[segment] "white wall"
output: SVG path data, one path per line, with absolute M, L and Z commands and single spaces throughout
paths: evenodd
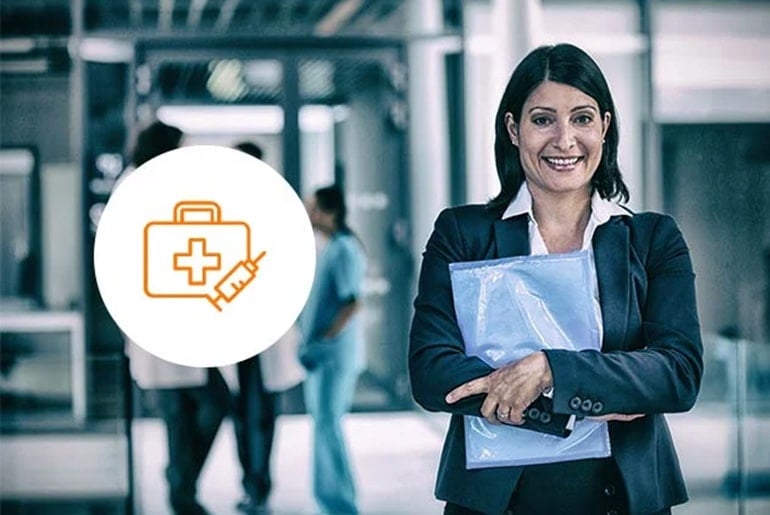
M 53 309 L 67 309 L 82 298 L 82 226 L 81 173 L 76 165 L 69 163 L 52 163 L 41 166 L 42 244 L 43 296 L 46 305 Z
M 412 242 L 414 255 L 419 256 L 423 250 L 434 221 L 440 210 L 449 204 L 448 132 L 447 128 L 446 79 L 444 71 L 445 42 L 430 38 L 413 40 L 408 46 L 409 81 L 408 91 L 409 113 L 409 155 L 412 225 Z M 410 31 L 420 35 L 439 33 L 442 29 L 441 6 L 439 0 L 408 0 Z
M 494 56 L 491 37 L 487 35 L 491 18 L 491 10 L 485 2 L 465 1 L 464 6 L 465 54 L 465 129 L 467 188 L 467 200 L 472 203 L 483 203 L 490 199 L 500 188 L 495 168 L 493 147 L 494 143 L 494 115 L 505 85 L 490 86 L 494 83 Z
M 667 123 L 732 122 L 760 122 L 770 120 L 770 66 L 767 59 L 770 54 L 770 2 L 699 3 L 696 10 L 688 3 L 668 2 L 657 2 L 654 19 L 657 35 L 654 48 L 654 76 L 656 100 L 656 120 Z

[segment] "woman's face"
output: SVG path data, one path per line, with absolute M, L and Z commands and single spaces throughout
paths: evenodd
M 335 224 L 334 218 L 334 214 L 326 212 L 321 209 L 315 196 L 312 196 L 306 200 L 306 205 L 311 223 L 314 229 L 318 229 L 325 233 L 329 233 L 333 232 Z
M 565 193 L 583 190 L 590 195 L 591 190 L 590 181 L 601 160 L 603 140 L 610 122 L 610 112 L 601 113 L 595 100 L 578 89 L 564 84 L 544 80 L 529 96 L 523 106 L 520 123 L 516 124 L 511 113 L 506 113 L 505 122 L 511 142 L 518 147 L 521 162 L 529 188 L 534 193 Z

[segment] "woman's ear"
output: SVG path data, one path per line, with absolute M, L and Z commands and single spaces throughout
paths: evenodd
M 514 146 L 518 146 L 518 126 L 514 120 L 513 116 L 510 112 L 506 112 L 504 116 L 504 123 L 508 134 L 511 141 Z
M 605 112 L 603 116 L 603 129 L 602 136 L 603 140 L 605 138 L 611 122 L 611 116 L 610 112 Z

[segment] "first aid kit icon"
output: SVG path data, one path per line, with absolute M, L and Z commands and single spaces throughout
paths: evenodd
M 165 221 L 151 221 L 144 226 L 144 292 L 150 298 L 205 298 L 220 312 L 224 304 L 232 302 L 256 277 L 260 261 L 266 254 L 265 249 L 252 258 L 251 249 L 251 227 L 243 221 L 227 221 L 222 219 L 221 208 L 218 203 L 210 200 L 183 200 L 174 205 L 173 219 Z

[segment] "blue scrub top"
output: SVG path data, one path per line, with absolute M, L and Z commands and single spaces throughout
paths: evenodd
M 332 344 L 337 351 L 335 355 L 340 364 L 349 363 L 361 368 L 364 360 L 362 329 L 360 322 L 360 312 L 355 313 L 343 330 L 331 342 L 323 339 L 323 335 L 329 328 L 343 306 L 353 298 L 361 300 L 361 289 L 366 266 L 366 258 L 362 246 L 356 237 L 348 233 L 336 232 L 318 257 L 314 282 L 307 302 L 299 320 L 299 324 L 305 339 L 305 345 L 324 344 Z

